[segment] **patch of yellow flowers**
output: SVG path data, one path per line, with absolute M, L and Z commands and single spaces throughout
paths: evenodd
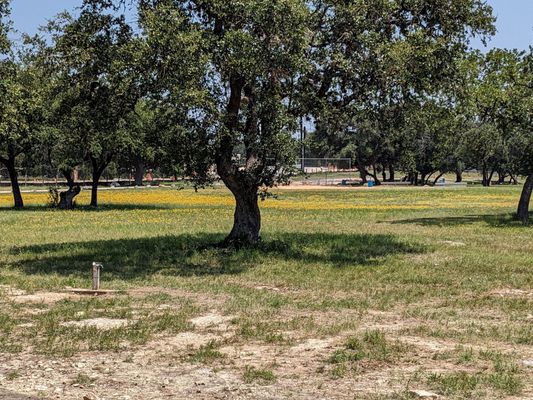
M 507 192 L 499 194 L 473 193 L 463 193 L 455 191 L 449 191 L 440 193 L 416 191 L 346 191 L 325 191 L 317 192 L 277 189 L 272 190 L 278 195 L 278 199 L 271 199 L 261 202 L 261 207 L 267 209 L 308 210 L 361 210 L 380 211 L 409 209 L 417 210 L 441 208 L 446 209 L 458 209 L 482 207 L 487 208 L 501 208 L 514 207 L 517 200 L 516 194 Z M 116 189 L 99 191 L 99 204 L 123 205 L 162 206 L 177 208 L 232 208 L 235 203 L 233 197 L 226 189 L 208 189 L 197 192 L 189 189 L 181 190 L 166 188 L 146 188 L 142 189 Z M 49 197 L 47 193 L 23 193 L 25 205 L 47 205 Z M 85 190 L 75 199 L 79 205 L 88 205 L 90 200 L 90 190 Z M 0 194 L 0 207 L 9 207 L 12 203 L 12 196 L 8 194 Z

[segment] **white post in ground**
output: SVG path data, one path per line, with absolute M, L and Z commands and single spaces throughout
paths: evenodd
M 103 264 L 99 262 L 93 262 L 92 267 L 92 290 L 96 291 L 100 289 L 100 281 L 101 269 L 103 268 Z

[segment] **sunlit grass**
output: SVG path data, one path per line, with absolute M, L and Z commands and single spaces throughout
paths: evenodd
M 46 194 L 26 195 L 27 211 L 9 210 L 10 196 L 0 195 L 0 352 L 16 353 L 27 349 L 41 356 L 71 356 L 84 351 L 116 351 L 144 345 L 158 337 L 196 329 L 189 320 L 205 312 L 208 298 L 220 314 L 229 316 L 230 342 L 251 343 L 288 348 L 307 338 L 343 337 L 340 346 L 323 358 L 329 378 L 343 379 L 375 365 L 406 363 L 423 365 L 431 357 L 421 358 L 395 337 L 411 337 L 452 342 L 462 347 L 459 353 L 435 358 L 434 362 L 454 362 L 469 369 L 465 374 L 435 371 L 418 380 L 453 399 L 491 390 L 514 395 L 528 389 L 532 383 L 522 370 L 515 370 L 516 356 L 506 356 L 499 361 L 488 361 L 479 348 L 502 350 L 511 346 L 532 346 L 533 331 L 530 315 L 533 308 L 531 258 L 533 251 L 533 230 L 514 221 L 512 217 L 521 187 L 487 188 L 388 188 L 336 190 L 272 190 L 278 196 L 262 202 L 263 241 L 258 247 L 236 251 L 215 247 L 231 228 L 234 200 L 225 189 L 192 190 L 154 189 L 101 191 L 101 209 L 88 209 L 88 192 L 81 193 L 76 211 L 64 212 L 45 208 Z M 19 289 L 28 292 L 61 291 L 66 287 L 90 287 L 90 268 L 93 261 L 104 262 L 103 288 L 123 291 L 109 300 L 66 300 L 52 304 L 21 304 L 14 301 L 7 289 Z M 197 364 L 216 365 L 229 362 L 218 341 L 193 350 L 178 359 Z M 126 320 L 126 325 L 108 330 L 64 325 L 88 318 L 109 318 Z M 275 368 L 248 367 L 241 370 L 245 382 L 270 383 L 277 379 Z M 139 299 L 125 292 L 146 287 L 155 292 Z M 165 291 L 187 292 L 186 299 Z

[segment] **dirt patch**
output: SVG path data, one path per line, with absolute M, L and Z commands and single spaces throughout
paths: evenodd
M 511 289 L 513 288 L 504 288 L 502 289 L 496 289 L 488 293 L 492 296 L 507 297 L 533 297 L 533 290 Z
M 98 329 L 107 330 L 119 328 L 123 327 L 128 325 L 129 321 L 124 319 L 95 318 L 93 319 L 89 319 L 77 321 L 70 321 L 62 323 L 63 326 L 70 326 L 83 328 L 86 327 L 94 327 Z
M 14 288 L 10 286 L 6 285 L 0 285 L 0 292 L 4 293 L 6 296 L 10 297 L 17 296 L 21 296 L 26 294 L 26 291 Z
M 446 241 L 442 241 L 442 243 L 447 245 L 455 247 L 459 247 L 466 246 L 466 243 L 458 241 L 444 240 Z
M 235 317 L 229 316 L 223 316 L 214 312 L 212 312 L 209 314 L 191 319 L 191 323 L 197 328 L 202 330 L 207 329 L 227 330 L 229 321 L 230 321 Z
M 75 299 L 80 297 L 70 294 L 66 293 L 50 292 L 40 292 L 33 294 L 28 294 L 13 296 L 8 297 L 16 303 L 23 304 L 31 303 L 48 304 L 53 304 L 62 300 L 69 299 Z

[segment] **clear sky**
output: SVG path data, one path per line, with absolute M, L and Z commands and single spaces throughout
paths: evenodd
M 526 49 L 533 44 L 533 0 L 487 0 L 493 6 L 495 15 L 498 17 L 497 25 L 498 33 L 488 44 L 488 48 L 497 47 Z M 81 0 L 12 0 L 12 17 L 18 31 L 32 34 L 36 33 L 39 26 L 44 25 L 46 21 L 64 9 L 72 10 L 81 3 Z M 482 44 L 476 40 L 473 43 L 475 47 L 482 48 Z

